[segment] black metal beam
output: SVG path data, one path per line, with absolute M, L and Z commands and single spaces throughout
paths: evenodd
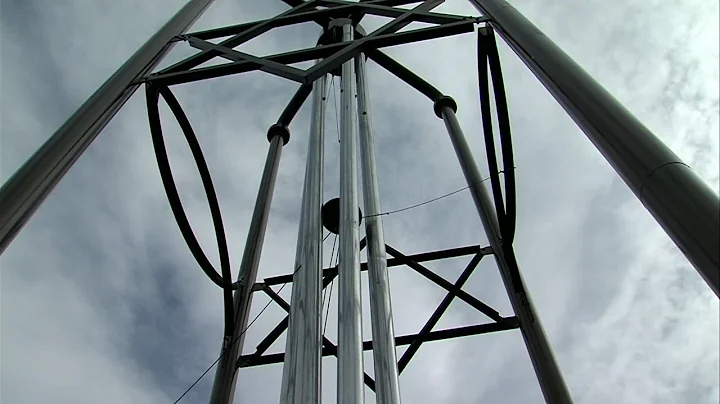
M 366 55 L 372 60 L 385 69 L 427 97 L 434 102 L 444 95 L 439 90 L 406 67 L 380 51 L 375 49 L 366 51 Z
M 398 361 L 398 370 L 400 374 L 419 349 L 423 342 L 423 338 L 427 336 L 437 324 L 440 319 L 449 307 L 455 297 L 452 293 L 448 293 L 441 302 L 418 334 L 418 338 L 413 341 Z M 481 260 L 482 255 L 475 255 L 471 261 L 455 282 L 453 287 L 460 289 L 469 278 Z
M 262 288 L 268 296 L 280 306 L 284 310 L 289 313 L 290 311 L 290 305 L 280 296 L 269 287 Z M 334 343 L 324 336 L 322 338 L 323 348 L 323 352 L 326 350 L 330 351 L 333 356 L 337 357 L 337 347 Z M 364 373 L 364 379 L 365 383 L 371 390 L 375 391 L 375 381 L 366 373 Z M 243 365 L 244 361 L 242 355 L 238 360 L 236 364 L 237 367 L 247 367 Z
M 492 250 L 488 247 L 482 248 L 478 245 L 473 246 L 469 246 L 429 252 L 410 255 L 405 257 L 415 262 L 423 262 L 439 260 L 469 255 L 480 253 L 484 255 L 492 254 Z M 278 276 L 265 278 L 263 283 L 271 286 L 274 285 L 292 282 L 293 274 L 287 274 Z M 391 258 L 387 260 L 387 266 L 392 267 L 405 265 L 405 259 Z M 323 269 L 323 276 L 327 277 L 332 274 L 337 274 L 337 266 Z M 361 271 L 367 271 L 367 263 L 361 263 Z M 257 284 L 252 290 L 261 290 L 263 284 Z
M 219 43 L 219 45 L 232 48 L 250 40 L 268 31 L 274 27 L 274 19 L 270 19 L 254 26 Z M 162 73 L 177 72 L 190 69 L 208 61 L 220 53 L 215 50 L 201 52 L 183 60 L 161 71 Z M 316 0 L 311 0 L 299 4 L 295 7 L 280 14 L 275 18 L 279 18 L 296 13 L 314 4 Z
M 188 41 L 191 47 L 209 52 L 213 51 L 219 53 L 221 57 L 236 62 L 248 61 L 259 65 L 259 70 L 284 78 L 298 82 L 302 84 L 306 84 L 305 76 L 305 72 L 300 69 L 270 60 L 258 57 L 242 52 L 237 51 L 229 48 L 211 43 L 201 39 L 190 37 Z
M 256 347 L 256 352 L 252 355 L 262 355 L 279 337 L 287 328 L 289 319 L 287 315 Z M 324 277 L 322 286 L 323 290 L 332 282 L 337 275 L 337 266 L 335 271 L 333 274 Z M 253 290 L 265 290 L 268 284 L 262 283 L 254 284 Z
M 239 34 L 246 30 L 261 24 L 271 23 L 273 28 L 281 27 L 309 21 L 314 21 L 325 27 L 325 20 L 342 16 L 347 16 L 347 12 L 354 12 L 370 5 L 375 5 L 389 7 L 417 3 L 423 0 L 372 0 L 370 1 L 363 1 L 362 4 L 349 4 L 326 9 L 318 9 L 306 12 L 287 15 L 281 15 L 268 19 L 245 23 L 231 25 L 224 27 L 190 33 L 186 36 L 193 36 L 202 39 L 211 39 Z M 295 3 L 298 5 L 303 1 L 299 0 Z
M 304 103 L 307 98 L 311 93 L 313 88 L 312 84 L 303 84 L 297 91 L 291 99 L 282 113 L 277 123 L 286 127 L 290 124 L 292 120 L 299 110 Z
M 318 0 L 318 4 L 336 7 L 349 4 L 357 4 L 364 14 L 369 14 L 394 18 L 401 16 L 409 10 L 382 5 L 374 4 L 371 2 L 357 2 L 351 3 L 347 1 L 339 0 Z M 437 24 L 445 24 L 463 20 L 467 18 L 473 18 L 473 17 L 422 11 L 417 11 L 413 13 L 413 21 Z
M 325 59 L 307 71 L 307 77 L 309 81 L 313 81 L 321 76 L 330 72 L 338 68 L 345 62 L 358 54 L 365 43 L 380 35 L 395 33 L 415 20 L 415 13 L 419 11 L 429 11 L 441 4 L 445 0 L 425 0 L 423 3 L 410 10 L 407 10 L 401 15 L 367 35 L 361 38 L 348 43 L 349 45 Z
M 510 330 L 519 328 L 516 317 L 510 317 L 498 322 L 460 327 L 449 329 L 434 331 L 422 337 L 417 334 L 399 336 L 395 338 L 396 346 L 408 345 L 421 338 L 422 342 L 427 342 L 451 339 L 484 334 L 494 332 Z M 259 356 L 249 355 L 240 356 L 239 367 L 244 368 L 279 363 L 284 362 L 284 353 L 278 353 Z M 336 356 L 336 346 L 323 346 L 323 356 Z M 363 350 L 372 350 L 372 341 L 365 341 L 363 344 Z
M 475 23 L 487 21 L 484 16 L 455 23 L 384 35 L 371 38 L 362 45 L 361 49 L 370 48 L 380 48 L 473 32 Z M 186 71 L 167 72 L 167 69 L 139 81 L 152 81 L 168 86 L 253 71 L 259 68 L 259 64 L 248 61 L 191 69 Z M 337 51 L 349 46 L 353 42 L 317 46 L 300 50 L 265 56 L 264 59 L 286 64 L 300 63 L 305 61 L 325 58 Z
M 456 287 L 443 278 L 396 250 L 392 247 L 386 244 L 386 249 L 387 253 L 402 261 L 406 265 L 408 266 L 462 300 L 483 313 L 495 321 L 501 321 L 502 319 L 498 312 L 485 304 L 466 292 Z

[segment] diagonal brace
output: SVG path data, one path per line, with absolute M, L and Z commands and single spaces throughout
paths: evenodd
M 415 354 L 416 354 L 424 340 L 430 333 L 445 312 L 449 307 L 455 296 L 454 294 L 448 293 L 441 302 L 421 330 L 417 335 L 418 337 L 411 343 L 398 362 L 398 371 L 401 373 Z M 473 258 L 455 282 L 454 287 L 460 289 L 469 278 L 481 260 L 482 255 L 477 254 Z
M 401 261 L 406 265 L 448 291 L 494 320 L 499 322 L 503 319 L 498 312 L 480 301 L 476 298 L 464 291 L 456 287 L 443 278 L 433 272 L 422 265 L 410 259 L 395 249 L 388 245 L 386 245 L 387 253 Z
M 271 298 L 273 300 L 281 306 L 285 311 L 289 313 L 290 309 L 290 305 L 280 296 L 269 287 L 262 288 Z M 333 356 L 337 357 L 337 346 L 334 344 L 327 338 L 323 335 L 323 347 L 331 351 Z M 364 373 L 364 379 L 365 383 L 371 390 L 375 391 L 375 381 L 366 373 Z M 242 367 L 242 357 L 237 360 L 236 367 Z
M 380 48 L 467 33 L 472 32 L 475 24 L 488 21 L 486 17 L 478 17 L 473 19 L 465 20 L 454 23 L 377 36 L 367 40 L 361 48 Z M 161 85 L 168 86 L 252 71 L 257 69 L 257 64 L 246 61 L 206 67 L 200 67 L 192 70 L 170 71 L 170 68 L 160 71 L 138 81 L 138 83 L 145 81 L 154 81 Z M 265 56 L 264 59 L 286 64 L 290 64 L 329 57 L 334 53 L 350 46 L 354 42 L 345 42 L 319 46 Z
M 289 316 L 287 316 L 279 322 L 256 347 L 256 351 L 252 355 L 258 356 L 263 354 L 280 336 L 287 328 L 289 323 Z M 324 290 L 337 275 L 337 270 L 323 279 L 322 289 Z M 267 294 L 266 288 L 271 290 L 266 282 L 265 284 L 255 284 L 258 285 L 263 285 L 258 289 L 266 292 Z M 268 294 L 272 299 L 273 295 Z
M 269 19 L 223 41 L 219 45 L 230 48 L 233 48 L 258 36 L 268 31 L 274 27 L 274 19 Z M 177 72 L 190 69 L 208 61 L 219 54 L 217 50 L 210 50 L 201 52 L 183 60 L 165 69 L 161 70 L 161 73 Z M 315 0 L 309 0 L 299 4 L 295 7 L 280 14 L 275 18 L 282 17 L 296 13 L 315 4 Z
M 205 51 L 213 51 L 221 53 L 222 57 L 235 62 L 247 61 L 258 65 L 259 70 L 269 73 L 304 84 L 307 84 L 304 71 L 300 69 L 267 59 L 258 57 L 242 52 L 231 49 L 224 46 L 217 45 L 198 38 L 191 37 L 187 40 L 192 47 Z
M 410 10 L 406 11 L 401 15 L 362 38 L 349 43 L 350 44 L 307 71 L 307 78 L 313 81 L 319 77 L 334 70 L 348 60 L 355 56 L 361 51 L 361 47 L 373 38 L 383 34 L 390 34 L 395 33 L 409 24 L 414 21 L 414 14 L 419 11 L 428 11 L 436 7 L 445 0 L 425 0 L 423 3 Z

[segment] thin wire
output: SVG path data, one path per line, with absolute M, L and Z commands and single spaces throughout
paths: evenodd
M 327 293 L 327 288 L 324 288 L 323 293 L 321 307 L 321 314 L 324 310 L 325 301 Z M 331 255 L 329 265 L 332 265 L 332 259 L 334 252 L 335 248 L 335 244 L 337 240 L 337 234 L 334 239 L 333 244 Z M 328 233 L 323 240 L 323 241 L 328 238 L 331 233 Z
M 336 119 L 336 127 L 337 131 L 338 143 L 340 143 L 340 132 L 339 121 L 338 106 L 335 88 L 335 76 L 332 76 L 332 81 L 333 95 L 335 111 Z
M 406 211 L 412 209 L 434 202 L 448 197 L 466 190 L 470 188 L 470 186 L 466 186 L 462 188 L 436 198 L 431 199 L 423 202 L 400 209 L 379 213 L 380 214 L 362 216 L 366 218 L 378 216 L 388 215 Z M 472 185 L 477 185 L 490 179 L 492 177 L 488 177 L 481 180 L 477 183 Z M 500 169 L 499 173 L 503 173 L 504 171 Z
M 202 379 L 224 356 L 230 349 L 240 338 L 254 323 L 263 313 L 269 306 L 273 302 L 272 298 L 247 326 L 230 344 L 210 366 L 189 386 L 179 398 L 175 400 L 173 404 L 176 404 L 182 400 Z M 275 292 L 279 294 L 288 283 L 286 282 Z M 293 276 L 300 269 L 301 265 L 293 272 Z
M 331 300 L 334 283 L 334 278 L 329 286 L 330 290 L 328 300 L 328 304 L 325 318 L 324 323 L 322 335 L 324 336 L 326 331 L 327 324 L 329 316 L 330 306 L 330 302 Z M 339 257 L 339 250 L 336 259 L 336 266 L 338 265 Z M 332 264 L 332 254 L 333 256 L 332 252 L 331 255 L 330 264 Z M 337 234 L 335 239 L 337 240 Z M 334 251 L 334 246 L 333 248 L 333 253 Z

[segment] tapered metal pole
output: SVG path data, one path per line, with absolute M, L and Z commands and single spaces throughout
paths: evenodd
M 375 145 L 372 131 L 365 58 L 363 53 L 354 59 L 356 64 L 358 112 L 361 164 L 365 217 L 366 238 L 368 251 L 367 255 L 373 347 L 373 355 L 376 384 L 376 403 L 381 404 L 401 404 L 398 371 L 389 281 L 381 212 L 378 178 L 375 155 Z
M 252 288 L 256 280 L 273 193 L 280 159 L 284 142 L 282 132 L 278 131 L 272 136 L 254 209 L 240 267 L 238 280 L 241 286 L 235 291 L 234 298 L 235 328 L 233 336 L 225 336 L 221 350 L 221 358 L 218 363 L 210 401 L 211 404 L 229 404 L 233 402 L 237 376 L 237 360 L 242 351 L 251 305 Z M 289 136 L 286 128 L 278 128 L 282 131 Z
M 491 24 L 574 120 L 676 244 L 716 294 L 720 296 L 720 203 L 717 195 L 683 162 L 609 93 L 525 17 L 504 0 L 469 0 L 479 11 L 492 19 Z
M 293 276 L 293 285 L 283 372 L 280 403 L 289 404 L 320 403 L 321 394 L 322 318 L 321 301 L 322 281 L 322 226 L 320 213 L 322 204 L 323 174 L 324 115 L 325 105 L 326 75 L 316 81 L 313 86 L 313 106 L 306 167 L 306 176 L 301 207 L 301 217 L 297 240 L 295 272 Z
M 338 277 L 339 281 L 338 296 L 338 353 L 337 404 L 362 404 L 364 400 L 363 342 L 362 337 L 359 244 L 359 218 L 358 207 L 356 114 L 354 61 L 350 60 L 342 64 L 341 73 L 341 103 L 340 186 L 339 261 Z M 343 42 L 353 41 L 353 27 L 350 19 L 334 20 L 337 25 L 342 24 Z
M 214 0 L 191 0 L 179 11 L 126 62 L 82 105 L 0 189 L 0 255 L 3 252 L 48 195 L 66 173 L 138 87 L 137 80 L 148 75 L 170 49 L 173 45 L 172 39 L 186 31 Z
M 546 402 L 550 404 L 567 404 L 572 403 L 570 395 L 547 339 L 540 320 L 536 313 L 529 293 L 525 290 L 524 283 L 515 263 L 513 254 L 506 255 L 508 246 L 503 246 L 500 236 L 498 220 L 491 199 L 483 185 L 483 181 L 455 114 L 454 102 L 445 97 L 436 102 L 436 107 L 445 123 L 463 173 L 472 195 L 473 200 L 491 246 L 514 311 L 519 320 L 521 331 Z

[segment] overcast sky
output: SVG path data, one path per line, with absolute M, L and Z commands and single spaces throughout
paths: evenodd
M 129 101 L 66 176 L 2 257 L 0 279 L 0 394 L 3 403 L 172 403 L 218 355 L 222 331 L 222 293 L 197 267 L 172 218 L 152 150 L 142 90 Z M 514 136 L 519 218 L 515 243 L 519 264 L 576 403 L 716 403 L 720 400 L 719 307 L 717 298 L 577 127 L 508 48 L 500 46 Z M 625 2 L 524 0 L 513 2 L 664 141 L 717 192 L 719 187 L 718 4 L 712 1 L 629 0 Z M 182 0 L 142 1 L 2 0 L 0 11 L 0 177 L 3 182 L 71 115 L 80 104 L 186 1 Z M 235 272 L 238 267 L 268 145 L 265 134 L 296 89 L 298 84 L 258 72 L 173 87 L 204 148 L 221 204 Z M 383 210 L 394 210 L 445 194 L 466 185 L 442 122 L 433 115 L 431 102 L 370 62 L 368 66 Z M 423 345 L 400 379 L 404 403 L 535 403 L 543 400 L 518 330 Z M 483 175 L 488 173 L 480 125 L 474 33 L 386 50 L 390 54 L 458 101 L 458 114 Z M 432 204 L 384 218 L 386 242 L 406 254 L 487 242 L 468 193 L 461 193 Z M 308 102 L 291 125 L 292 139 L 283 150 L 259 277 L 292 273 L 310 111 Z M 212 263 L 218 262 L 210 215 L 193 161 L 176 123 L 162 106 L 163 121 L 173 170 L 190 220 Z M 444 295 L 443 290 L 405 267 L 390 269 L 396 334 L 417 333 Z M 195 30 L 265 18 L 288 9 L 282 1 L 217 0 L 194 26 Z M 236 403 L 278 403 L 281 364 L 241 370 Z M 242 46 L 243 51 L 259 55 L 314 45 L 319 29 L 311 23 L 271 32 Z M 506 316 L 513 315 L 494 262 L 486 256 L 465 288 Z M 329 96 L 326 119 L 325 200 L 338 196 L 338 148 L 335 98 Z M 461 302 L 454 302 L 437 329 L 488 322 L 487 318 Z M 273 304 L 249 330 L 244 349 L 249 353 L 285 313 Z M 466 257 L 427 264 L 452 283 L 470 259 Z M 335 358 L 323 360 L 323 398 L 334 403 Z M 206 403 L 214 374 L 212 370 L 181 403 Z M 436 10 L 477 15 L 466 1 L 450 0 Z M 182 43 L 163 61 L 163 67 L 194 52 Z M 336 341 L 334 286 L 327 336 Z M 257 295 L 250 316 L 255 317 L 268 299 Z M 368 316 L 367 281 L 363 274 L 364 314 Z M 325 242 L 326 266 L 330 259 L 333 236 Z M 365 355 L 365 370 L 372 375 L 372 356 Z M 284 335 L 270 351 L 284 351 Z M 364 25 L 374 29 L 384 20 L 375 18 Z M 364 318 L 364 336 L 370 338 L 369 318 Z M 374 394 L 366 389 L 366 403 L 374 403 Z M 289 285 L 280 294 L 289 300 Z

